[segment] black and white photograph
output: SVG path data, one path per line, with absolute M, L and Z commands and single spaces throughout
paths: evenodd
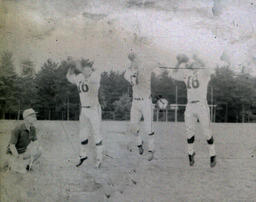
M 0 0 L 0 202 L 160 202 L 256 201 L 256 0 Z

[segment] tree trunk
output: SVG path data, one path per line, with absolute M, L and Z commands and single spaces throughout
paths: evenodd
M 67 98 L 67 120 L 69 120 L 69 98 Z

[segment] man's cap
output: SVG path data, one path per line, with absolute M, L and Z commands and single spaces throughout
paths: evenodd
M 29 109 L 27 109 L 23 111 L 23 117 L 24 119 L 30 115 L 38 113 L 36 112 L 31 108 Z

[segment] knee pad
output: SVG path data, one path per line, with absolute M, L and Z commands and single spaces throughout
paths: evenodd
M 193 144 L 195 139 L 195 136 L 191 136 L 193 137 L 187 139 L 187 143 L 189 144 Z
M 208 141 L 207 139 L 207 143 L 210 145 L 211 145 L 215 142 L 214 141 L 213 135 Z
M 84 145 L 88 144 L 88 139 L 87 139 L 83 141 L 82 140 L 81 144 Z
M 152 136 L 156 133 L 152 132 L 147 135 Z
M 100 142 L 96 143 L 96 146 L 101 146 L 103 143 L 102 139 Z

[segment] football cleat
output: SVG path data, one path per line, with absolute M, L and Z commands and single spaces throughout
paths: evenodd
M 211 156 L 210 159 L 210 167 L 215 167 L 216 163 L 216 156 Z
M 189 153 L 188 158 L 189 156 L 189 162 L 190 166 L 193 166 L 195 162 L 194 158 L 195 154 L 195 151 L 191 156 Z
M 94 167 L 99 168 L 100 168 L 102 163 L 102 161 L 98 160 L 96 162 L 96 166 Z
M 82 158 L 80 156 L 80 162 L 75 166 L 77 167 L 81 166 L 85 160 L 87 160 L 88 157 L 87 156 Z
M 141 144 L 142 145 L 138 145 L 139 153 L 141 156 L 144 152 L 143 145 Z
M 154 158 L 154 152 L 152 151 L 148 151 L 148 161 L 152 161 Z

